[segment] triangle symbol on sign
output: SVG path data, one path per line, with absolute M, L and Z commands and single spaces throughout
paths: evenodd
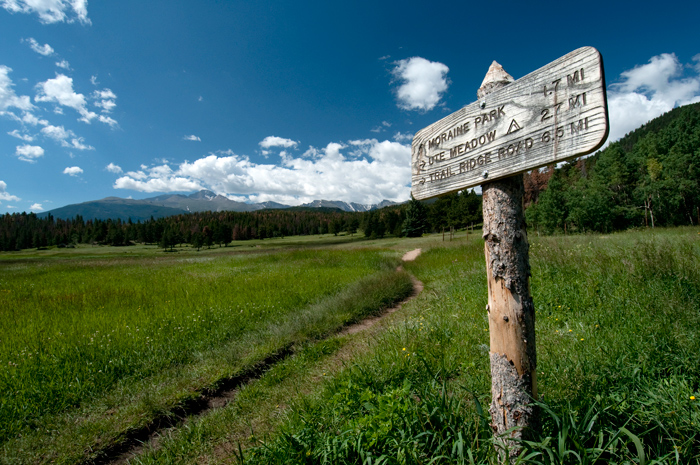
M 521 129 L 521 127 L 517 122 L 515 119 L 513 119 L 507 132 L 507 134 L 511 134 L 509 133 L 515 132 Z

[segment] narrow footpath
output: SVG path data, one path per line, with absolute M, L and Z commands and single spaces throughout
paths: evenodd
M 280 353 L 272 355 L 250 370 L 224 382 L 215 390 L 205 389 L 197 400 L 180 407 L 166 417 L 156 419 L 146 428 L 131 432 L 127 440 L 105 451 L 101 458 L 92 463 L 99 465 L 119 465 L 124 464 L 142 454 L 145 450 L 158 448 L 158 444 L 166 431 L 170 431 L 182 427 L 194 419 L 207 414 L 216 409 L 222 408 L 236 399 L 236 395 L 243 386 L 262 377 L 268 370 L 278 363 L 293 355 L 293 350 L 289 349 Z M 402 301 L 387 309 L 380 315 L 367 318 L 361 321 L 343 328 L 338 332 L 336 336 L 347 336 L 365 332 L 373 328 L 377 328 L 379 323 L 400 309 L 402 305 L 418 296 L 423 290 L 423 283 L 411 276 L 413 287 L 413 293 Z M 348 361 L 352 356 L 353 349 L 352 344 L 348 344 L 333 355 L 330 364 Z M 402 262 L 414 261 L 421 253 L 421 248 L 404 253 Z M 397 270 L 403 270 L 400 265 Z

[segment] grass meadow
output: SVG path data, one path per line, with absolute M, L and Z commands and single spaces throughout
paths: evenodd
M 86 462 L 127 432 L 218 381 L 292 344 L 294 353 L 239 390 L 232 402 L 165 431 L 128 462 L 142 464 L 294 463 L 323 464 L 496 464 L 499 460 L 486 413 L 490 399 L 486 281 L 482 238 L 461 232 L 454 241 L 443 242 L 441 236 L 371 241 L 337 238 L 281 242 L 265 241 L 266 247 L 167 254 L 131 249 L 136 258 L 76 250 L 73 257 L 57 254 L 0 255 L 0 311 L 4 312 L 0 340 L 2 393 L 2 463 Z M 531 289 L 537 313 L 538 377 L 542 424 L 519 461 L 524 464 L 700 464 L 700 231 L 697 227 L 635 231 L 606 235 L 530 237 Z M 336 333 L 338 327 L 408 294 L 408 274 L 395 272 L 397 257 L 419 246 L 424 254 L 403 267 L 426 285 L 423 292 L 372 330 L 354 334 Z
M 243 251 L 227 248 L 198 253 L 188 249 L 173 254 L 145 248 L 104 249 L 84 248 L 73 250 L 0 255 L 0 440 L 3 462 L 31 463 L 50 462 L 74 463 L 99 457 L 101 450 L 119 442 L 125 433 L 145 425 L 208 388 L 298 344 L 323 337 L 408 295 L 413 290 L 408 274 L 395 271 L 399 260 L 379 249 L 331 250 L 324 248 L 267 251 L 255 248 Z
M 422 294 L 393 314 L 382 330 L 353 339 L 341 335 L 309 346 L 242 390 L 236 402 L 181 429 L 165 433 L 159 443 L 131 461 L 140 464 L 211 463 L 284 464 L 498 464 L 498 456 L 489 425 L 490 383 L 486 311 L 486 282 L 482 239 L 474 235 L 444 243 L 433 237 L 403 243 L 404 250 L 423 244 L 424 252 L 416 261 L 403 265 L 426 285 Z M 600 235 L 531 237 L 532 292 L 536 307 L 541 426 L 521 458 L 522 464 L 696 464 L 700 462 L 700 232 L 697 227 Z

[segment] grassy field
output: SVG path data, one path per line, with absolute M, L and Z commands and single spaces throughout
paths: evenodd
M 308 347 L 241 391 L 238 401 L 181 429 L 165 433 L 159 444 L 135 459 L 133 463 L 385 463 L 389 464 L 468 463 L 492 464 L 498 462 L 485 411 L 490 401 L 490 390 L 483 241 L 474 236 L 443 244 L 431 237 L 422 239 L 425 253 L 405 267 L 425 283 L 425 291 L 392 317 L 383 330 L 353 340 L 340 336 Z M 530 441 L 520 463 L 547 464 L 606 463 L 700 463 L 700 237 L 697 227 L 614 234 L 531 238 L 532 291 L 537 311 L 538 372 L 543 422 L 535 441 Z
M 85 248 L 0 255 L 0 439 L 4 462 L 75 462 L 100 456 L 100 451 L 120 442 L 127 432 L 144 426 L 224 380 L 245 372 L 266 359 L 302 343 L 327 336 L 346 324 L 368 315 L 406 296 L 413 289 L 408 275 L 396 271 L 397 257 L 380 249 L 330 250 L 328 246 L 270 251 L 257 247 L 212 249 L 201 254 L 186 248 L 177 253 L 166 253 L 154 248 Z
M 166 431 L 130 463 L 484 463 L 498 463 L 485 411 L 490 401 L 485 270 L 482 239 L 462 232 L 454 242 L 442 242 L 441 236 L 373 241 L 339 238 L 270 241 L 241 248 L 167 254 L 133 248 L 129 252 L 136 258 L 77 249 L 71 259 L 54 252 L 0 255 L 0 308 L 27 306 L 1 324 L 2 382 L 11 382 L 23 365 L 58 371 L 73 369 L 92 382 L 90 389 L 57 387 L 64 405 L 21 410 L 14 391 L 34 400 L 47 388 L 29 376 L 1 392 L 3 412 L 16 417 L 4 420 L 3 462 L 76 462 L 99 455 L 100 446 L 120 441 L 120 436 L 210 385 L 293 343 L 294 352 L 254 381 L 241 387 L 233 402 Z M 534 441 L 529 442 L 521 463 L 700 463 L 700 232 L 697 227 L 600 235 L 531 237 L 532 292 L 537 312 L 538 373 L 543 422 Z M 425 253 L 403 267 L 426 285 L 423 293 L 386 319 L 378 329 L 352 335 L 335 333 L 336 328 L 406 293 L 408 275 L 394 272 L 397 257 L 418 246 Z M 378 294 L 331 324 L 315 324 L 367 295 L 373 278 Z M 35 294 L 53 292 L 53 301 L 74 294 L 84 284 L 82 297 L 49 312 Z M 103 357 L 97 366 L 85 363 L 67 364 L 80 340 L 81 357 Z M 104 374 L 118 357 L 131 360 L 120 378 Z M 119 289 L 133 289 L 130 306 L 119 305 Z M 329 283 L 308 283 L 314 273 L 329 274 Z M 66 358 L 48 358 L 48 347 Z M 50 361 L 33 366 L 33 356 Z M 246 277 L 251 291 L 243 291 Z

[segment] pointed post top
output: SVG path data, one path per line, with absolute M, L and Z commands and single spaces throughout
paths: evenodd
M 514 82 L 514 78 L 506 72 L 500 64 L 495 61 L 493 61 L 480 87 L 477 91 L 477 97 L 481 99 L 490 93 L 501 88 L 510 83 Z

